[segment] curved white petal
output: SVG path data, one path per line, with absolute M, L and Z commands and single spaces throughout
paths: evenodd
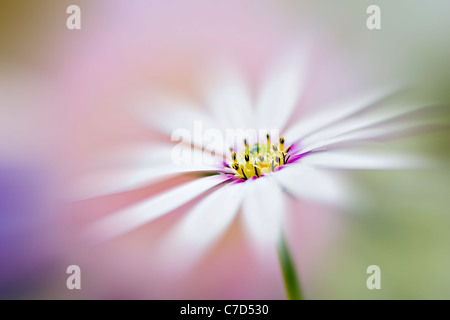
M 178 223 L 164 239 L 159 249 L 157 257 L 166 268 L 174 267 L 175 268 L 180 267 L 178 262 L 182 261 L 182 269 L 186 272 L 214 245 L 220 236 L 222 236 L 233 220 L 238 210 L 244 195 L 243 190 L 244 184 L 229 184 L 213 192 L 199 202 L 191 211 L 186 213 L 182 220 Z
M 320 130 L 338 122 L 359 112 L 382 100 L 395 90 L 388 90 L 384 89 L 371 93 L 365 94 L 361 96 L 321 107 L 318 111 L 313 112 L 309 115 L 305 115 L 303 119 L 293 126 L 286 130 L 284 134 L 286 141 L 296 142 Z
M 370 147 L 368 148 L 339 149 L 333 150 L 320 151 L 309 154 L 300 160 L 300 164 L 308 165 L 318 167 L 345 169 L 382 170 L 413 169 L 430 167 L 434 164 L 430 159 L 426 159 L 419 155 L 401 154 L 386 150 L 381 150 L 377 148 Z
M 253 243 L 257 248 L 262 249 L 267 245 L 271 245 L 275 246 L 278 241 L 281 234 L 281 229 L 284 216 L 284 204 L 282 191 L 272 176 L 267 176 L 259 179 L 246 181 L 246 193 L 245 200 L 243 204 L 243 219 Z
M 134 143 L 115 147 L 112 149 L 103 151 L 100 156 L 97 156 L 89 161 L 89 170 L 103 170 L 106 168 L 110 169 L 115 168 L 121 168 L 125 169 L 134 168 L 141 168 L 164 165 L 172 163 L 171 155 L 175 146 L 169 143 L 144 143 Z
M 68 198 L 69 201 L 76 201 L 121 192 L 130 191 L 169 176 L 177 174 L 192 172 L 213 172 L 223 168 L 223 158 L 214 156 L 207 151 L 199 150 L 188 145 L 176 144 L 161 144 L 152 144 L 132 145 L 116 149 L 102 154 L 101 159 L 97 159 L 93 161 L 90 169 L 93 173 L 88 173 L 78 178 L 72 183 Z
M 218 167 L 207 165 L 182 165 L 173 165 L 169 165 L 146 168 L 135 168 L 111 170 L 92 174 L 81 177 L 75 180 L 70 187 L 67 197 L 70 202 L 83 200 L 96 197 L 108 195 L 116 193 L 130 191 L 164 179 L 171 176 L 184 173 L 205 172 L 216 172 Z
M 260 128 L 271 129 L 283 129 L 297 104 L 300 98 L 303 93 L 308 71 L 309 54 L 306 48 L 301 51 L 303 52 L 298 52 L 282 59 L 268 75 L 262 86 L 257 104 L 257 111 Z
M 357 116 L 345 120 L 323 129 L 315 133 L 310 135 L 301 141 L 302 145 L 306 147 L 319 143 L 328 139 L 332 139 L 340 137 L 347 134 L 356 136 L 359 133 L 370 132 L 383 134 L 386 135 L 391 132 L 395 133 L 401 130 L 413 129 L 417 127 L 428 125 L 439 125 L 442 121 L 442 117 L 439 117 L 439 106 L 432 106 L 424 104 L 422 101 L 418 101 L 405 105 L 399 105 L 399 103 L 389 104 L 383 108 L 375 108 L 369 112 L 364 112 Z
M 387 138 L 391 139 L 396 136 L 400 136 L 422 130 L 431 130 L 439 126 L 442 120 L 436 119 L 427 120 L 419 119 L 414 119 L 411 121 L 407 121 L 400 123 L 388 123 L 381 126 L 369 127 L 364 129 L 351 131 L 347 133 L 305 145 L 302 144 L 301 148 L 302 152 L 306 152 L 332 146 L 345 144 L 350 142 L 378 140 Z
M 108 150 L 103 151 L 89 162 L 89 170 L 101 171 L 117 169 L 136 169 L 149 168 L 157 166 L 174 165 L 182 165 L 203 164 L 213 166 L 221 166 L 224 159 L 222 155 L 214 154 L 206 150 L 199 149 L 187 144 L 181 143 L 163 143 L 137 143 L 124 145 Z
M 99 220 L 85 229 L 83 235 L 87 240 L 95 242 L 104 241 L 120 235 L 140 226 L 169 212 L 192 200 L 211 188 L 218 185 L 224 181 L 224 177 L 220 176 L 213 176 L 200 179 L 187 183 L 156 196 L 131 207 L 117 212 Z
M 223 129 L 234 129 L 238 128 L 245 129 L 252 127 L 252 104 L 250 95 L 250 91 L 244 77 L 232 63 L 222 62 L 214 71 L 205 81 L 204 89 L 208 106 L 211 109 L 215 119 L 221 123 Z
M 287 166 L 278 172 L 274 176 L 286 191 L 297 197 L 325 204 L 337 206 L 344 206 L 348 204 L 349 190 L 348 186 L 342 178 L 337 173 L 318 169 L 297 163 Z

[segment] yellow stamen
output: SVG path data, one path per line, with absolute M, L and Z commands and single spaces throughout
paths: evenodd
M 256 143 L 252 146 L 249 146 L 246 138 L 244 141 L 245 148 L 239 152 L 231 151 L 231 155 L 228 161 L 230 169 L 232 168 L 236 177 L 246 180 L 254 177 L 258 178 L 266 174 L 269 174 L 278 170 L 278 168 L 284 165 L 289 156 L 287 152 L 284 151 L 284 139 L 280 137 L 279 144 L 270 144 L 270 137 L 267 133 L 267 144 L 262 144 Z
M 259 167 L 255 165 L 253 166 L 254 170 L 255 173 L 258 178 L 261 176 L 261 171 Z
M 240 171 L 243 178 L 246 180 L 248 179 L 244 171 L 244 168 L 241 164 L 240 169 Z

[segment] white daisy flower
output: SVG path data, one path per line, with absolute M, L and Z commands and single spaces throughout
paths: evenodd
M 420 159 L 399 154 L 388 153 L 378 141 L 432 125 L 420 116 L 424 104 L 418 101 L 416 105 L 387 104 L 385 99 L 395 91 L 384 90 L 316 109 L 298 118 L 297 108 L 307 81 L 307 55 L 298 55 L 283 60 L 271 70 L 258 91 L 257 98 L 253 99 L 244 79 L 237 70 L 229 66 L 223 66 L 204 82 L 203 90 L 208 111 L 202 112 L 172 94 L 143 101 L 161 107 L 162 112 L 140 112 L 141 119 L 180 143 L 154 144 L 142 149 L 122 151 L 125 158 L 131 157 L 130 167 L 113 175 L 100 175 L 89 178 L 76 190 L 98 195 L 130 190 L 180 174 L 194 174 L 197 178 L 99 220 L 85 230 L 85 235 L 97 241 L 103 241 L 130 231 L 201 197 L 200 201 L 186 214 L 161 245 L 161 255 L 165 258 L 173 254 L 183 256 L 183 265 L 188 269 L 225 231 L 237 214 L 241 215 L 256 249 L 271 245 L 278 245 L 283 271 L 290 272 L 290 257 L 282 234 L 286 195 L 342 207 L 349 206 L 352 196 L 341 173 L 352 169 L 397 169 L 412 168 L 424 163 Z M 174 244 L 187 250 L 170 251 Z M 294 289 L 288 290 L 293 298 L 298 297 Z M 221 138 L 214 135 L 218 132 L 222 132 Z

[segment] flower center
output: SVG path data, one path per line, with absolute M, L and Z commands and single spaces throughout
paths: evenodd
M 253 178 L 258 178 L 265 174 L 267 174 L 278 171 L 282 166 L 288 163 L 290 156 L 288 153 L 290 150 L 290 146 L 286 151 L 284 146 L 285 142 L 284 138 L 280 138 L 278 143 L 271 143 L 269 134 L 267 137 L 267 142 L 263 144 L 257 143 L 250 147 L 245 139 L 244 142 L 245 148 L 238 153 L 237 154 L 233 148 L 229 148 L 231 153 L 227 163 L 234 174 L 235 178 L 245 180 Z

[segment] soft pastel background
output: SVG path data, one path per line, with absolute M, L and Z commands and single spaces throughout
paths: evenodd
M 157 269 L 151 253 L 159 238 L 185 212 L 178 210 L 116 240 L 97 246 L 80 243 L 78 235 L 82 227 L 101 217 L 190 178 L 186 176 L 134 191 L 78 202 L 68 202 L 71 186 L 81 176 L 99 169 L 98 157 L 116 147 L 164 138 L 131 116 L 132 100 L 144 91 L 174 92 L 201 103 L 197 85 L 203 74 L 218 59 L 227 58 L 237 61 L 245 72 L 254 92 L 268 66 L 288 49 L 308 44 L 313 48 L 307 91 L 300 104 L 302 110 L 386 84 L 407 85 L 421 89 L 420 99 L 440 102 L 445 107 L 450 101 L 450 40 L 449 1 L 403 1 L 293 1 L 141 1 L 137 0 L 47 1 L 1 0 L 0 10 L 0 298 L 35 298 L 92 299 L 101 298 L 154 299 L 187 298 L 284 299 L 284 290 L 276 259 L 257 261 L 247 245 L 239 219 L 208 255 L 189 274 L 178 274 L 177 268 Z M 340 212 L 309 203 L 291 203 L 289 238 L 306 297 L 311 299 L 348 298 L 355 299 L 450 298 L 450 232 L 450 172 L 448 168 L 450 134 L 444 130 L 397 141 L 394 147 L 410 149 L 435 157 L 443 164 L 439 169 L 415 171 L 351 172 L 351 178 L 361 187 L 358 212 Z M 382 9 L 382 30 L 370 31 L 365 27 L 366 7 L 377 3 Z M 71 264 L 80 265 L 82 272 L 82 291 L 66 290 L 66 267 Z M 82 12 L 82 30 L 69 31 L 66 27 L 66 8 L 71 4 L 80 5 Z M 366 267 L 372 264 L 380 265 L 382 272 L 382 290 L 366 289 Z M 448 112 L 440 116 L 449 121 Z M 158 105 L 149 105 L 156 113 Z

